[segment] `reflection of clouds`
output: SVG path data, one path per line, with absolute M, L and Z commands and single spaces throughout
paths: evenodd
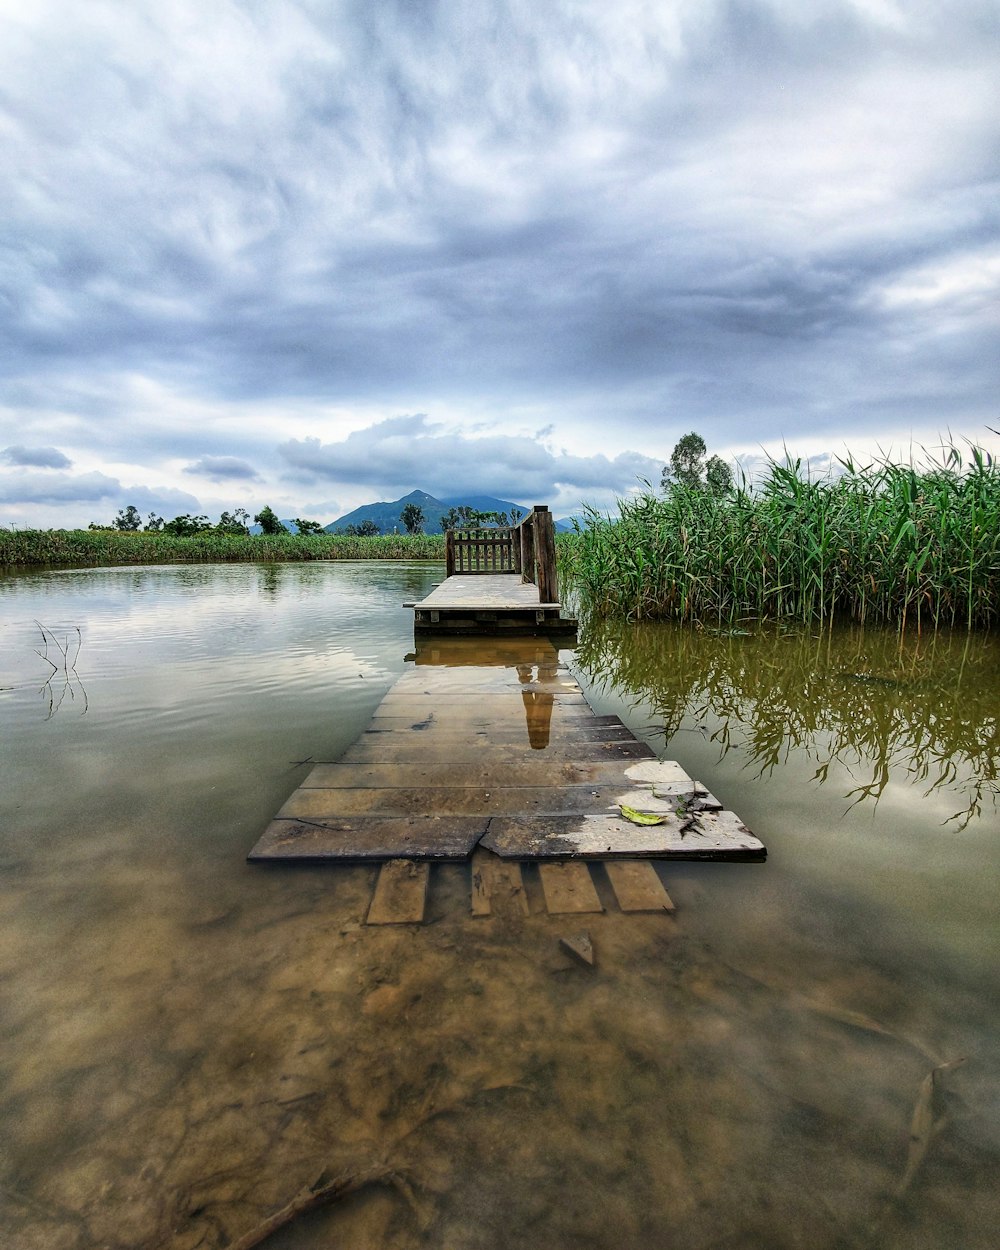
M 815 765 L 814 782 L 837 781 L 852 804 L 911 802 L 926 816 L 928 802 L 941 809 L 941 822 L 963 826 L 997 804 L 1000 747 L 997 677 L 1000 643 L 994 636 L 941 635 L 901 640 L 896 633 L 846 627 L 820 635 L 757 628 L 753 636 L 738 637 L 665 625 L 620 628 L 598 625 L 588 631 L 577 652 L 581 663 L 595 681 L 648 702 L 661 722 L 665 741 L 680 729 L 696 727 L 723 751 L 737 750 L 760 776 L 786 763 L 792 752 Z

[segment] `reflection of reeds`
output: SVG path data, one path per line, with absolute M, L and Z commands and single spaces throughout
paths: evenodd
M 82 646 L 82 632 L 77 625 L 60 640 L 53 631 L 36 621 L 42 640 L 42 649 L 35 652 L 50 666 L 51 672 L 39 691 L 47 699 L 48 709 L 46 719 L 50 719 L 60 708 L 67 694 L 73 702 L 78 688 L 82 701 L 81 716 L 88 710 L 88 698 L 76 668 Z M 51 658 L 50 648 L 59 658 L 59 664 Z M 72 641 L 75 633 L 75 649 Z
M 917 467 L 883 462 L 863 467 L 846 458 L 840 478 L 818 481 L 803 479 L 800 463 L 771 464 L 765 480 L 718 497 L 706 490 L 673 488 L 664 496 L 647 493 L 622 502 L 617 521 L 592 512 L 576 538 L 561 547 L 564 570 L 594 614 L 635 619 L 711 620 L 731 624 L 744 617 L 825 621 L 842 614 L 858 622 L 889 622 L 903 627 L 988 626 L 1000 620 L 1000 468 L 984 450 L 971 446 L 966 465 L 957 447 L 946 447 L 943 462 Z
M 854 801 L 878 800 L 893 773 L 923 785 L 927 793 L 943 788 L 963 795 L 963 806 L 952 818 L 962 827 L 997 799 L 1000 738 L 996 705 L 996 645 L 990 638 L 942 633 L 904 639 L 894 632 L 845 627 L 819 634 L 772 629 L 754 634 L 698 631 L 670 624 L 618 626 L 594 622 L 585 630 L 576 654 L 582 666 L 597 682 L 650 704 L 668 741 L 685 720 L 718 722 L 711 735 L 723 751 L 738 747 L 761 775 L 775 769 L 794 747 L 816 762 L 815 780 L 824 781 L 834 763 L 866 778 L 848 794 Z

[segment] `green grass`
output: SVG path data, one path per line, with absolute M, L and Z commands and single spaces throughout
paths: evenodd
M 365 537 L 330 535 L 306 536 L 289 535 L 268 536 L 228 535 L 207 532 L 189 537 L 180 537 L 159 533 L 76 530 L 0 530 L 0 567 L 53 566 L 100 566 L 186 562 L 274 562 L 316 560 L 381 560 L 444 559 L 444 535 L 388 535 Z
M 618 520 L 591 511 L 578 535 L 560 547 L 562 575 L 581 597 L 583 609 L 598 617 L 735 623 L 742 619 L 791 619 L 822 623 L 840 617 L 916 628 L 959 625 L 966 628 L 995 627 L 1000 619 L 1000 471 L 987 452 L 973 446 L 965 459 L 951 446 L 942 462 L 905 466 L 884 462 L 862 467 L 846 458 L 841 477 L 818 482 L 805 479 L 798 464 L 772 463 L 764 480 L 717 498 L 705 490 L 676 488 L 661 496 L 650 492 L 622 502 Z

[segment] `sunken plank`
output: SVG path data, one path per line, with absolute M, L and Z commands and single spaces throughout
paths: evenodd
M 586 864 L 568 862 L 562 863 L 540 864 L 539 871 L 547 911 L 552 914 L 604 912 L 603 907 L 598 896 Z
M 530 910 L 519 863 L 504 861 L 491 852 L 477 849 L 472 859 L 471 915 L 478 917 L 490 916 L 497 912 L 504 914 L 514 913 L 527 917 Z
M 651 863 L 647 860 L 611 860 L 604 865 L 620 908 L 624 912 L 647 912 L 674 911 L 674 905 Z
M 439 860 L 465 860 L 488 826 L 484 816 L 403 816 L 361 815 L 342 818 L 334 817 L 310 820 L 277 818 L 271 822 L 247 858 L 253 862 L 272 860 L 331 861 L 385 860 L 402 857 Z
M 487 759 L 491 765 L 514 765 L 526 758 L 526 752 L 540 752 L 546 760 L 577 761 L 583 763 L 649 758 L 654 755 L 648 746 L 633 739 L 608 742 L 566 741 L 548 742 L 532 747 L 526 732 L 522 731 L 524 741 L 517 743 L 500 743 L 472 736 L 464 740 L 439 740 L 429 737 L 394 741 L 378 736 L 373 740 L 352 744 L 340 758 L 340 763 L 404 764 L 441 762 L 452 766 L 465 763 L 477 765 Z
M 367 925 L 381 925 L 411 923 L 422 923 L 426 904 L 430 868 L 429 864 L 403 859 L 396 859 L 385 863 L 380 870 L 374 894 L 366 919 Z
M 465 767 L 447 763 L 419 764 L 359 763 L 337 763 L 316 765 L 302 783 L 303 788 L 371 787 L 376 789 L 425 787 L 435 788 L 467 785 L 490 790 L 516 782 L 521 785 L 530 786 L 599 784 L 621 782 L 623 762 L 578 762 L 555 759 L 546 763 L 544 752 L 533 752 L 531 757 L 518 764 L 515 773 L 510 766 L 488 763 Z

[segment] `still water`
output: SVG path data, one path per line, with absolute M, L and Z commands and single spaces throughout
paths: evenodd
M 0 577 L 0 1124 L 0 1239 L 19 1250 L 153 1247 L 214 1250 L 231 1244 L 320 1178 L 371 1177 L 334 1205 L 288 1222 L 268 1248 L 551 1247 L 993 1248 L 1000 1215 L 1000 1072 L 997 889 L 1000 849 L 997 767 L 1000 641 L 995 637 L 904 638 L 875 631 L 585 629 L 566 663 L 599 712 L 613 712 L 737 811 L 770 848 L 766 865 L 673 865 L 664 875 L 678 908 L 674 916 L 621 915 L 609 900 L 608 912 L 582 922 L 546 916 L 529 870 L 532 915 L 468 918 L 468 867 L 435 866 L 426 926 L 365 928 L 374 869 L 247 866 L 244 856 L 315 758 L 337 758 L 410 660 L 413 615 L 401 606 L 441 580 L 439 565 L 328 564 L 79 570 Z M 586 926 L 595 944 L 597 969 L 570 964 L 557 942 Z

